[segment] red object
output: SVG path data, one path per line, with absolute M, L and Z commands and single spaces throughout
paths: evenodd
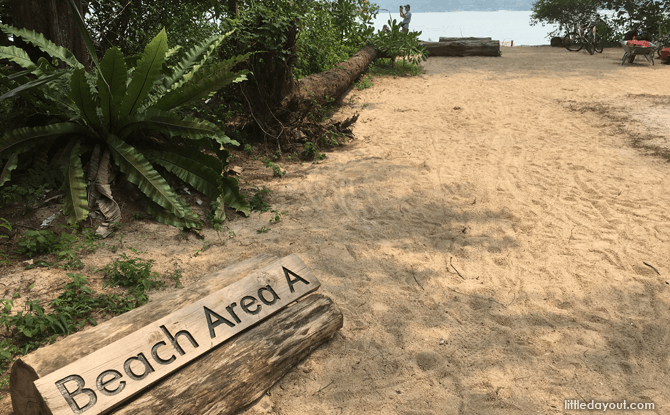
M 670 57 L 670 48 L 666 48 L 661 50 L 661 59 L 668 59 L 666 58 Z
M 627 44 L 633 46 L 650 47 L 650 43 L 647 41 L 641 41 L 635 40 L 635 35 L 632 40 L 627 41 Z

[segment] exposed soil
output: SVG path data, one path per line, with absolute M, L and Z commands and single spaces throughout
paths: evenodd
M 240 183 L 272 188 L 272 208 L 287 212 L 281 223 L 270 224 L 271 212 L 244 218 L 231 213 L 224 233 L 205 228 L 203 238 L 146 220 L 135 220 L 126 200 L 123 228 L 95 253 L 82 258 L 95 289 L 101 288 L 101 275 L 90 272 L 134 248 L 161 273 L 171 272 L 176 264 L 183 269 L 185 286 L 201 275 L 265 252 L 280 257 L 296 252 L 323 283 L 321 288 L 344 312 L 344 326 L 336 336 L 285 377 L 243 414 L 563 414 L 565 399 L 602 402 L 654 402 L 655 409 L 645 413 L 670 414 L 670 158 L 670 101 L 669 66 L 639 62 L 620 66 L 621 48 L 592 56 L 549 47 L 504 48 L 502 57 L 429 58 L 424 75 L 408 78 L 375 78 L 372 89 L 350 91 L 336 119 L 362 114 L 353 128 L 356 139 L 329 154 L 320 164 L 289 164 L 285 178 L 272 178 L 271 170 L 241 154 L 230 164 L 244 166 Z M 52 300 L 67 279 L 64 269 L 25 269 L 15 265 L 0 267 L 0 283 L 6 297 L 17 290 L 24 299 Z M 31 219 L 0 211 L 20 232 L 60 209 L 57 204 L 36 209 Z M 0 414 L 11 414 L 10 397 L 4 397 Z M 256 233 L 265 225 L 270 232 Z

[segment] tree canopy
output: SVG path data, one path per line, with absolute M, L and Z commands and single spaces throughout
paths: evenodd
M 647 38 L 659 32 L 659 28 L 665 32 L 670 28 L 670 23 L 668 17 L 670 10 L 670 0 L 536 0 L 532 6 L 531 25 L 540 24 L 557 24 L 563 28 L 579 23 L 594 21 L 598 19 L 607 27 L 612 39 L 621 39 L 626 36 L 636 35 L 641 38 Z

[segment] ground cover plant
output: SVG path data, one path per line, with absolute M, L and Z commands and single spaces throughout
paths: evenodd
M 91 289 L 88 284 L 88 276 L 68 272 L 66 276 L 72 280 L 63 287 L 63 292 L 45 307 L 35 300 L 26 301 L 22 310 L 13 313 L 14 301 L 21 294 L 15 293 L 13 299 L 0 299 L 0 324 L 8 334 L 0 343 L 0 373 L 2 386 L 7 383 L 6 371 L 16 356 L 25 354 L 49 342 L 53 342 L 59 336 L 72 334 L 88 324 L 97 325 L 95 315 L 118 315 L 148 303 L 148 291 L 166 287 L 168 280 L 177 287 L 180 286 L 181 269 L 176 268 L 172 274 L 162 277 L 151 269 L 154 261 L 128 257 L 124 254 L 101 270 L 108 278 L 106 284 L 113 287 L 122 286 L 126 292 L 101 294 Z

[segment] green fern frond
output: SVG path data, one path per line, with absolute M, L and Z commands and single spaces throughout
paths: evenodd
M 140 190 L 152 200 L 172 214 L 179 218 L 184 218 L 187 213 L 187 211 L 177 197 L 174 191 L 165 180 L 152 166 L 140 152 L 111 133 L 106 137 L 106 141 L 110 149 L 116 163 L 129 181 L 137 185 Z
M 141 106 L 143 100 L 147 97 L 153 86 L 155 81 L 159 78 L 168 48 L 166 31 L 164 28 L 146 47 L 137 65 L 121 106 L 120 114 L 122 117 L 130 115 L 136 112 Z
M 0 30 L 10 36 L 19 37 L 25 41 L 37 47 L 45 53 L 64 62 L 69 66 L 73 68 L 83 68 L 83 66 L 76 58 L 72 52 L 60 46 L 58 46 L 46 38 L 41 34 L 39 34 L 32 30 L 20 29 L 4 24 L 0 24 Z
M 36 127 L 26 127 L 17 129 L 7 133 L 0 139 L 0 157 L 4 153 L 10 153 L 18 150 L 25 146 L 37 143 L 40 141 L 66 135 L 73 135 L 77 134 L 84 135 L 90 135 L 91 131 L 87 128 L 78 124 L 69 122 L 65 122 Z
M 71 150 L 69 160 L 65 174 L 65 179 L 63 185 L 65 192 L 65 199 L 63 205 L 63 212 L 67 217 L 69 223 L 74 224 L 83 221 L 88 215 L 87 188 L 81 161 L 81 156 L 84 150 L 80 144 L 78 139 L 76 143 Z
M 10 156 L 2 171 L 0 174 L 0 187 L 2 187 L 6 182 L 10 180 L 11 176 L 11 172 L 17 168 L 18 164 L 18 152 L 13 152 Z
M 83 39 L 88 51 L 91 58 L 96 67 L 100 67 L 97 57 L 95 47 L 92 39 L 85 25 L 84 20 L 81 14 L 79 9 L 76 4 L 73 0 L 69 0 L 70 7 L 76 24 Z
M 48 83 L 66 74 L 68 71 L 61 70 L 57 72 L 50 75 L 41 77 L 25 83 L 16 88 L 15 88 L 0 96 L 0 101 L 14 96 L 38 87 Z
M 71 79 L 70 92 L 69 96 L 78 108 L 82 118 L 86 123 L 88 125 L 96 127 L 100 125 L 100 120 L 96 110 L 98 106 L 90 90 L 89 84 L 86 79 L 84 69 L 75 69 Z
M 178 88 L 167 93 L 151 107 L 162 110 L 171 110 L 192 101 L 206 99 L 210 94 L 231 83 L 242 81 L 246 79 L 247 70 L 234 73 L 230 71 L 235 65 L 247 59 L 248 55 L 241 55 L 228 60 L 211 65 L 201 70 L 189 81 Z
M 12 46 L 7 47 L 3 45 L 0 49 L 0 59 L 6 59 L 11 61 L 17 64 L 23 68 L 33 71 L 38 69 L 37 65 L 32 61 L 26 52 L 22 49 Z
M 193 154 L 198 151 L 188 151 L 182 148 L 180 153 L 165 151 L 145 151 L 144 153 L 151 162 L 161 165 L 167 170 L 175 175 L 212 200 L 216 199 L 221 192 L 219 187 L 219 182 L 221 175 L 198 161 L 198 157 Z
M 113 132 L 115 121 L 118 117 L 119 109 L 126 93 L 127 68 L 123 54 L 120 49 L 114 47 L 107 50 L 101 62 L 100 70 L 102 77 L 98 79 L 97 87 L 100 99 L 105 125 L 110 125 L 110 128 Z
M 213 223 L 217 223 L 220 224 L 224 222 L 226 218 L 225 207 L 225 202 L 222 193 L 216 200 L 215 204 L 214 202 L 215 208 L 213 214 Z
M 205 137 L 213 137 L 223 135 L 223 131 L 216 125 L 208 121 L 191 118 L 180 119 L 173 113 L 151 109 L 145 112 L 135 114 L 123 120 L 118 129 L 118 134 L 119 138 L 126 138 L 133 132 L 142 129 L 150 129 L 160 131 L 171 136 L 180 136 L 192 139 L 199 139 Z
M 241 193 L 239 189 L 239 183 L 237 179 L 232 177 L 224 177 L 221 178 L 222 182 L 222 197 L 226 204 L 237 211 L 244 213 L 247 217 L 250 213 L 250 205 L 246 198 Z
M 203 65 L 211 54 L 220 46 L 223 41 L 229 34 L 219 36 L 214 36 L 191 48 L 180 62 L 175 65 L 172 74 L 163 80 L 163 86 L 166 90 L 176 89 L 189 79 L 183 79 L 187 73 L 192 70 L 197 71 L 194 67 Z M 193 72 L 190 73 L 192 78 Z
M 187 205 L 184 207 L 189 212 L 182 218 L 180 218 L 163 210 L 156 204 L 145 198 L 145 204 L 147 208 L 147 212 L 155 218 L 159 222 L 167 225 L 174 226 L 180 229 L 202 229 L 202 223 L 200 219 Z

